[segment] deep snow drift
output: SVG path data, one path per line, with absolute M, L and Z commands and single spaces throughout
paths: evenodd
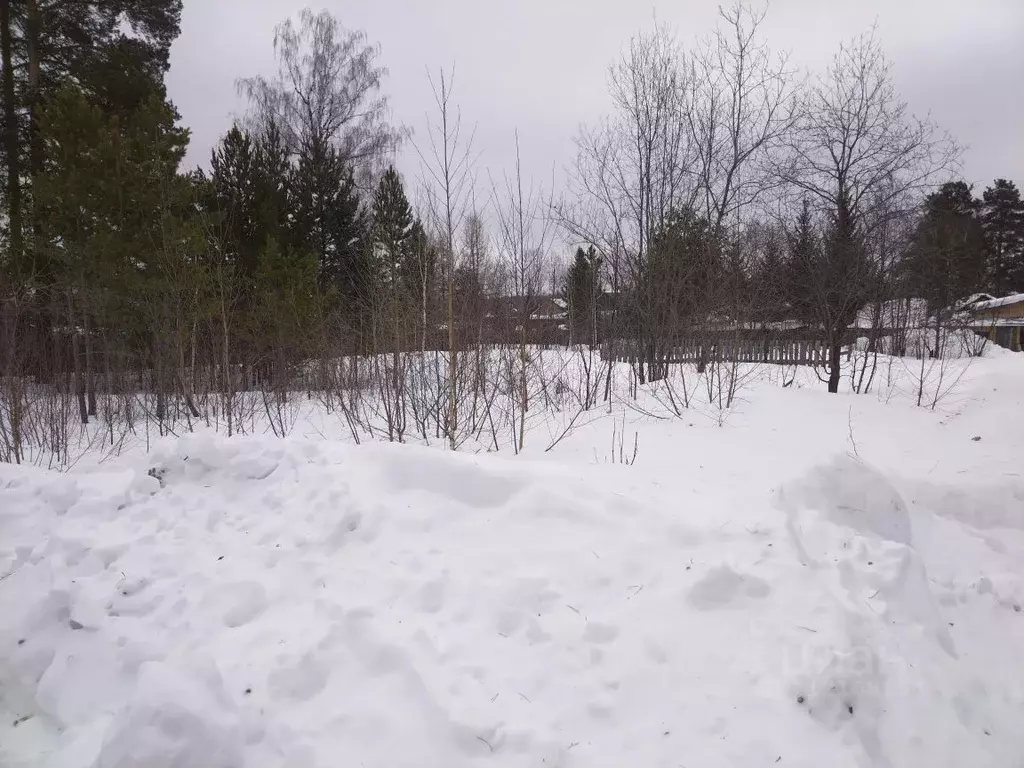
M 975 362 L 946 412 L 795 387 L 753 386 L 723 426 L 704 416 L 660 421 L 627 412 L 625 429 L 640 436 L 634 466 L 612 465 L 609 438 L 622 413 L 586 423 L 544 458 L 450 454 L 438 449 L 380 444 L 357 447 L 300 435 L 286 440 L 194 434 L 65 475 L 0 464 L 0 764 L 122 768 L 566 766 L 807 766 L 1024 766 L 1024 357 L 1005 354 Z

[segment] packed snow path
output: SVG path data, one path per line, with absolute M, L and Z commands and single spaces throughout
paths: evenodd
M 739 423 L 689 427 L 684 421 L 641 426 L 642 456 L 633 467 L 586 464 L 595 444 L 584 430 L 566 442 L 563 463 L 464 455 L 417 447 L 193 435 L 161 443 L 154 452 L 63 475 L 0 465 L 0 756 L 0 764 L 120 768 L 571 766 L 706 768 L 733 766 L 1024 766 L 1024 402 L 1024 358 L 979 362 L 962 406 L 951 416 L 807 391 L 759 389 Z M 589 428 L 606 446 L 610 423 Z

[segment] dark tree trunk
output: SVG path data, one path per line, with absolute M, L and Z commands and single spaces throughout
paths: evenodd
M 841 337 L 835 337 L 829 343 L 829 368 L 828 393 L 838 393 L 841 374 L 841 366 L 842 342 Z
M 71 335 L 72 353 L 72 370 L 75 394 L 79 410 L 80 420 L 82 424 L 89 424 L 89 415 L 87 407 L 85 382 L 81 371 L 80 348 L 77 332 L 72 323 Z
M 7 198 L 11 249 L 15 259 L 20 259 L 23 247 L 22 219 L 23 213 L 21 193 L 17 112 L 15 101 L 14 76 L 11 25 L 11 0 L 0 0 L 0 58 L 2 58 L 2 80 L 4 132 L 4 140 L 7 169 Z
M 26 32 L 29 61 L 28 72 L 29 138 L 29 177 L 32 181 L 43 169 L 43 152 L 42 139 L 39 122 L 42 103 L 41 84 L 41 45 L 42 23 L 39 0 L 26 0 Z M 33 209 L 31 218 L 32 222 L 32 239 L 30 259 L 26 260 L 32 265 L 33 272 L 38 269 L 39 245 L 42 235 L 41 224 L 38 216 Z
M 42 25 L 39 0 L 26 0 L 27 13 L 26 26 L 29 58 L 28 69 L 29 102 L 30 118 L 30 173 L 34 176 L 42 171 L 42 147 L 39 126 L 39 112 L 41 104 L 41 41 Z
M 163 365 L 158 356 L 154 361 L 153 376 L 152 383 L 156 398 L 155 415 L 159 425 L 160 435 L 163 436 L 164 423 L 167 418 L 167 408 L 166 395 L 164 383 L 164 376 Z
M 92 329 L 88 313 L 86 313 L 84 322 L 85 332 L 85 382 L 87 393 L 88 416 L 93 417 L 97 416 L 96 377 L 93 361 Z
M 89 424 L 89 417 L 86 400 L 86 393 L 84 379 L 81 368 L 81 353 L 78 335 L 78 324 L 74 306 L 69 289 L 67 296 L 67 321 L 69 329 L 71 345 L 71 370 L 73 387 L 79 408 L 81 424 Z

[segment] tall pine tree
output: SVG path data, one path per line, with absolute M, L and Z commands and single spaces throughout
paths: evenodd
M 292 176 L 292 187 L 294 195 L 293 243 L 300 250 L 312 254 L 316 261 L 318 285 L 325 294 L 333 295 L 350 317 L 367 308 L 372 284 L 368 244 L 369 224 L 366 213 L 361 204 L 351 168 L 339 152 L 329 144 L 323 143 L 301 156 Z
M 3 134 L 4 192 L 0 200 L 7 217 L 11 249 L 22 271 L 33 271 L 32 258 L 23 259 L 25 228 L 39 229 L 25 217 L 31 210 L 31 179 L 43 171 L 44 160 L 40 116 L 44 104 L 66 85 L 74 84 L 92 104 L 109 113 L 127 114 L 156 98 L 164 98 L 163 76 L 168 67 L 170 46 L 180 31 L 181 0 L 5 0 L 0 6 L 0 52 L 3 58 L 2 81 L 3 95 L 0 128 Z
M 211 181 L 215 193 L 210 212 L 219 219 L 222 237 L 219 246 L 225 249 L 225 256 L 246 283 L 251 285 L 256 273 L 261 255 L 273 241 L 276 254 L 293 245 L 289 217 L 291 205 L 291 167 L 279 135 L 271 130 L 256 139 L 236 125 L 224 136 L 211 157 Z
M 601 259 L 592 245 L 585 250 L 581 247 L 577 248 L 574 258 L 567 271 L 561 297 L 567 302 L 571 337 L 574 343 L 596 344 L 598 331 L 597 321 L 598 301 L 601 292 L 600 277 Z
M 259 227 L 259 202 L 260 184 L 258 150 L 249 134 L 234 126 L 224 137 L 211 154 L 211 179 L 215 196 L 213 213 L 220 215 L 222 236 L 221 241 L 225 257 L 243 277 L 253 277 L 258 266 L 260 252 L 266 244 Z
M 782 277 L 780 281 L 783 300 L 795 318 L 808 323 L 814 323 L 818 320 L 815 303 L 815 296 L 818 273 L 821 268 L 821 244 L 809 203 L 805 201 L 800 213 L 793 226 L 787 233 L 788 251 L 785 258 Z
M 158 415 L 161 419 L 168 392 L 176 386 L 170 372 L 181 356 L 183 339 L 196 322 L 201 279 L 198 256 L 203 246 L 203 225 L 195 219 L 194 179 L 177 173 L 189 138 L 186 130 L 176 127 L 174 110 L 156 94 L 129 115 L 109 115 L 90 103 L 77 88 L 66 88 L 51 99 L 39 118 L 47 164 L 35 180 L 36 242 L 45 282 L 40 294 L 47 299 L 57 361 L 70 358 L 83 422 L 94 414 L 92 346 L 102 337 L 107 347 L 154 371 Z
M 414 251 L 414 217 L 400 177 L 393 166 L 389 166 L 378 183 L 373 204 L 373 244 L 375 275 L 381 290 L 397 295 L 414 295 L 416 284 L 416 255 Z
M 993 185 L 984 191 L 981 217 L 985 236 L 989 289 L 998 296 L 1024 292 L 1024 202 L 1014 182 L 999 178 Z
M 759 248 L 758 257 L 753 268 L 753 280 L 758 303 L 762 315 L 766 320 L 775 321 L 786 319 L 790 306 L 786 283 L 787 277 L 787 259 L 784 246 L 784 237 L 778 229 L 771 227 L 761 227 L 759 231 Z
M 926 199 L 908 255 L 907 264 L 909 285 L 914 294 L 927 300 L 931 311 L 940 312 L 950 309 L 955 303 L 986 286 L 986 263 L 985 241 L 980 214 L 980 205 L 965 182 L 948 182 Z

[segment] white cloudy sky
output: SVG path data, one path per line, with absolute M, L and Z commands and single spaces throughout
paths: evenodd
M 426 72 L 456 65 L 456 97 L 466 122 L 476 128 L 477 171 L 485 186 L 488 172 L 497 177 L 513 163 L 515 129 L 519 129 L 524 165 L 540 182 L 559 177 L 573 155 L 573 137 L 581 122 L 592 121 L 607 111 L 606 70 L 633 34 L 652 27 L 655 18 L 672 26 L 684 42 L 705 34 L 714 26 L 717 0 L 231 0 L 185 0 L 181 35 L 172 52 L 169 90 L 193 136 L 188 163 L 207 165 L 211 147 L 244 107 L 234 91 L 236 78 L 273 71 L 273 25 L 312 3 L 315 10 L 325 7 L 350 28 L 361 29 L 382 46 L 381 60 L 391 72 L 384 86 L 391 100 L 394 121 L 409 126 L 418 140 L 425 140 L 425 114 L 433 103 Z M 895 70 L 897 85 L 915 113 L 930 115 L 968 147 L 964 157 L 964 177 L 982 187 L 998 176 L 1024 181 L 1024 0 L 773 0 L 763 31 L 774 49 L 791 53 L 791 62 L 810 70 L 821 69 L 841 42 L 876 23 Z M 396 159 L 401 170 L 411 177 L 417 175 L 417 154 L 408 148 Z

